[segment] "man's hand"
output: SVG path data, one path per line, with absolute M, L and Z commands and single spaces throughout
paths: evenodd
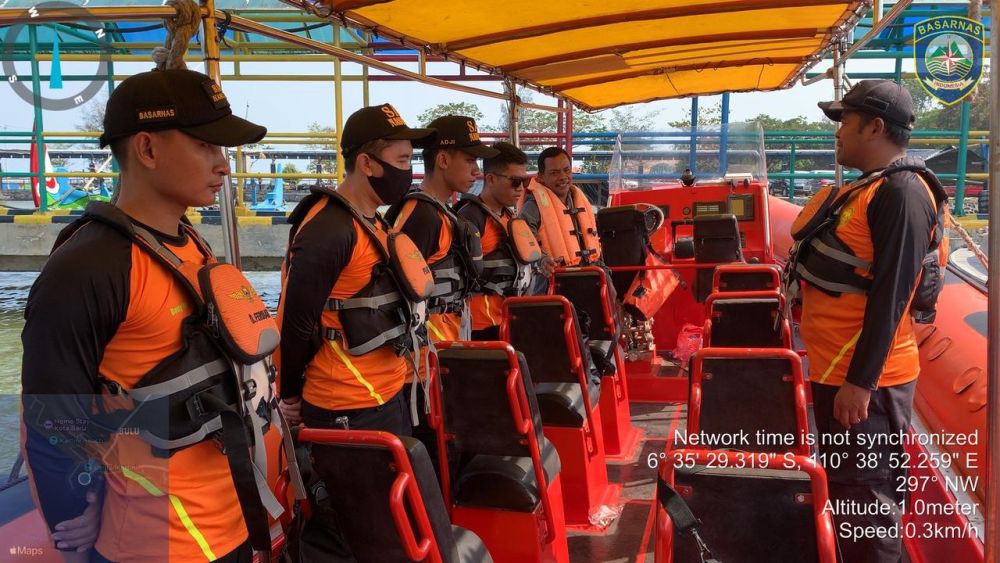
M 847 429 L 853 425 L 868 419 L 868 408 L 871 394 L 870 390 L 855 385 L 845 381 L 841 386 L 834 399 L 833 412 L 833 417 Z
M 290 426 L 295 426 L 301 424 L 302 421 L 301 416 L 301 397 L 294 397 L 290 398 L 282 398 L 279 402 L 279 409 Z
M 73 549 L 78 553 L 88 552 L 95 544 L 100 528 L 101 507 L 103 502 L 103 496 L 96 491 L 91 490 L 86 493 L 87 506 L 81 515 L 75 518 L 58 523 L 52 536 L 57 548 L 61 550 Z
M 545 277 L 549 277 L 553 275 L 556 267 L 556 264 L 552 257 L 544 254 L 538 262 L 537 268 L 540 274 Z

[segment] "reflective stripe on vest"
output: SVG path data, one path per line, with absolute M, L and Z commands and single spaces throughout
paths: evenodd
M 532 193 L 538 208 L 541 222 L 538 231 L 538 238 L 543 250 L 552 258 L 569 266 L 592 263 L 600 258 L 600 245 L 597 236 L 596 222 L 591 205 L 581 190 L 575 186 L 570 187 L 573 208 L 568 209 L 554 192 L 534 178 L 528 185 L 528 191 Z

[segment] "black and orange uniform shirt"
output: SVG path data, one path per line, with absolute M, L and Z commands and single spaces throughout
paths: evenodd
M 432 266 L 447 255 L 451 247 L 452 241 L 451 224 L 448 218 L 431 203 L 414 199 L 404 201 L 393 227 L 409 236 L 423 255 L 428 265 Z M 462 320 L 461 313 L 430 313 L 426 322 L 428 336 L 434 342 L 459 340 Z M 425 374 L 423 362 L 420 363 L 420 378 L 424 380 Z
M 936 219 L 934 199 L 927 185 L 913 171 L 897 172 L 863 189 L 842 209 L 834 234 L 860 259 L 871 262 L 872 285 L 867 294 L 844 294 L 834 297 L 808 284 L 804 292 L 801 333 L 809 355 L 811 380 L 816 383 L 838 386 L 845 381 L 867 389 L 904 384 L 919 376 L 919 355 L 908 310 L 921 270 L 922 261 L 927 253 Z
M 380 406 L 394 397 L 402 387 L 410 366 L 405 359 L 397 355 L 391 346 L 383 346 L 362 355 L 349 355 L 340 341 L 320 339 L 318 326 L 342 329 L 337 311 L 325 311 L 327 299 L 348 299 L 370 283 L 373 269 L 385 260 L 380 250 L 361 224 L 344 208 L 323 197 L 307 213 L 289 248 L 290 261 L 285 264 L 285 278 L 278 311 L 278 320 L 282 336 L 278 356 L 280 391 L 282 397 L 301 397 L 310 404 L 328 410 L 358 409 Z M 388 228 L 379 218 L 372 218 L 371 223 L 384 232 Z
M 22 385 L 26 410 L 35 396 L 44 395 L 93 399 L 109 381 L 128 391 L 160 361 L 181 349 L 181 324 L 197 307 L 176 277 L 139 247 L 107 225 L 92 222 L 84 226 L 54 252 L 30 291 L 25 313 L 26 322 L 23 334 Z M 115 561 L 153 560 L 204 561 L 224 556 L 246 541 L 247 533 L 227 460 L 213 440 L 178 450 L 168 458 L 153 457 L 150 446 L 136 435 L 121 433 L 89 450 L 104 468 L 107 482 L 96 549 L 102 556 Z M 51 531 L 57 523 L 80 515 L 86 506 L 84 491 L 75 488 L 70 474 L 80 462 L 63 447 L 52 446 L 30 423 L 24 430 L 24 450 L 37 501 Z M 182 260 L 204 265 L 205 259 L 194 242 L 186 236 L 165 235 L 146 228 Z M 45 415 L 59 420 L 59 411 Z
M 468 204 L 461 207 L 457 214 L 470 222 L 478 230 L 481 239 L 482 253 L 484 257 L 498 249 L 505 240 L 507 225 L 513 216 L 509 209 L 503 208 L 498 215 L 500 223 L 488 217 L 484 210 L 477 205 Z M 470 297 L 470 310 L 472 318 L 471 330 L 477 331 L 499 326 L 502 320 L 502 308 L 505 297 L 489 293 L 476 293 Z

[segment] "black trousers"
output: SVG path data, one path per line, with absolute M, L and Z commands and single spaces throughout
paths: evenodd
M 906 498 L 901 486 L 906 476 L 906 468 L 893 468 L 891 459 L 905 452 L 902 445 L 882 444 L 868 446 L 879 435 L 897 435 L 908 430 L 911 417 L 916 380 L 902 385 L 880 388 L 872 392 L 868 410 L 868 419 L 847 429 L 833 418 L 833 402 L 839 387 L 812 383 L 814 409 L 820 453 L 828 478 L 830 498 L 834 508 L 833 518 L 843 563 L 899 563 L 902 559 L 902 544 L 899 538 L 862 538 L 856 541 L 850 535 L 850 530 L 871 526 L 882 530 L 899 529 Z M 871 506 L 889 506 L 888 514 L 869 514 Z
M 500 327 L 498 326 L 491 327 L 479 330 L 473 330 L 470 338 L 474 341 L 500 341 Z
M 345 410 L 327 410 L 303 401 L 302 414 L 303 423 L 309 428 L 341 428 L 336 423 L 337 418 L 346 417 L 350 430 L 380 430 L 400 436 L 410 436 L 412 432 L 407 405 L 402 390 L 382 405 L 368 408 Z M 338 523 L 340 515 L 325 499 L 316 498 L 316 484 L 308 484 L 311 490 L 312 516 L 302 530 L 300 546 L 300 563 L 346 562 L 355 560 Z M 312 457 L 317 460 L 334 453 L 325 448 L 317 447 L 312 450 Z M 327 486 L 351 486 L 343 483 L 331 483 Z M 323 475 L 316 475 L 321 480 Z

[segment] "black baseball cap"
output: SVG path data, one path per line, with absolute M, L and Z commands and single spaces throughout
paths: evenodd
M 457 149 L 480 158 L 491 158 L 498 155 L 499 151 L 482 143 L 475 120 L 471 117 L 450 115 L 439 117 L 427 125 L 437 131 L 437 136 L 432 146 L 436 148 Z
M 393 140 L 409 140 L 417 147 L 423 148 L 434 134 L 433 129 L 409 128 L 396 109 L 391 105 L 387 103 L 376 106 L 363 107 L 349 116 L 344 125 L 341 137 L 341 149 L 344 155 L 348 156 L 354 153 L 364 144 L 378 139 Z
M 856 111 L 879 117 L 899 127 L 912 130 L 915 117 L 912 98 L 909 92 L 902 86 L 891 80 L 863 80 L 855 85 L 840 101 L 819 102 L 818 107 L 833 121 L 841 121 L 844 111 Z
M 233 115 L 228 101 L 220 86 L 207 75 L 186 69 L 155 70 L 134 75 L 122 82 L 110 95 L 104 116 L 104 131 L 99 140 L 102 148 L 116 140 L 143 131 L 180 130 L 191 136 L 211 144 L 228 147 L 254 143 L 262 139 L 267 132 L 266 128 Z

